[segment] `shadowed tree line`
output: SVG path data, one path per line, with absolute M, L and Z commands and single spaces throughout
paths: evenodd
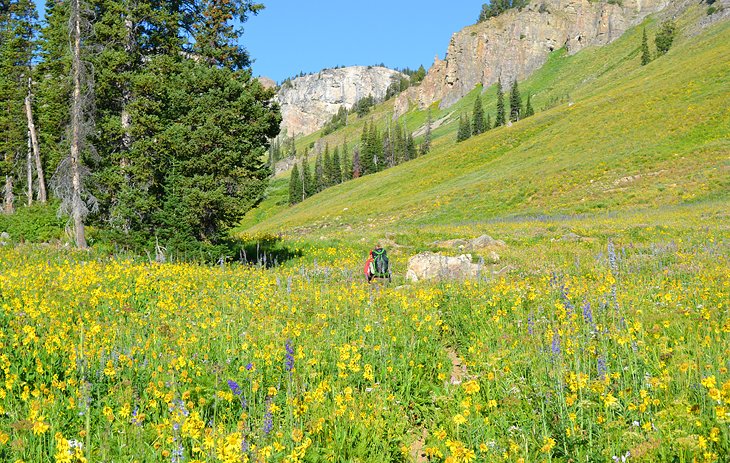
M 277 135 L 281 117 L 272 97 L 274 91 L 265 89 L 251 75 L 249 54 L 240 44 L 241 33 L 239 25 L 264 7 L 250 0 L 222 2 L 211 0 L 156 1 L 148 0 L 75 0 L 47 2 L 45 23 L 40 25 L 33 0 L 5 0 L 0 6 L 0 147 L 3 211 L 12 215 L 20 198 L 27 204 L 52 200 L 69 219 L 68 226 L 78 247 L 87 247 L 85 225 L 93 225 L 97 235 L 124 248 L 143 249 L 159 244 L 173 250 L 213 247 L 226 242 L 228 229 L 248 210 L 260 203 L 270 170 L 263 161 L 269 140 Z M 51 195 L 46 193 L 47 174 Z

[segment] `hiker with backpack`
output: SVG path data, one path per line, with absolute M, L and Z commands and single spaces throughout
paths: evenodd
M 374 249 L 370 251 L 369 256 L 365 264 L 364 270 L 368 283 L 371 283 L 374 278 L 391 279 L 391 275 L 389 267 L 389 260 L 386 251 L 379 244 Z

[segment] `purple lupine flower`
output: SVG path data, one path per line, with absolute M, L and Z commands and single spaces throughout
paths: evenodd
M 253 365 L 250 361 L 245 367 L 246 370 L 248 371 L 252 370 L 253 366 Z
M 136 406 L 132 413 L 131 419 L 131 423 L 134 425 L 139 426 L 142 424 L 140 420 L 138 420 L 139 407 L 137 406 Z
M 184 449 L 182 445 L 183 444 L 178 443 L 178 445 L 174 448 L 172 453 L 171 456 L 171 463 L 183 463 L 184 461 Z M 175 438 L 174 441 L 176 440 Z
M 617 258 L 614 245 L 611 239 L 608 242 L 608 253 L 609 265 L 611 270 L 614 275 L 616 274 L 618 269 L 617 264 Z
M 266 411 L 263 420 L 263 432 L 266 436 L 272 431 L 273 427 L 273 416 L 270 410 L 270 398 L 267 398 L 266 403 Z
M 564 284 L 561 290 L 561 298 L 562 300 L 568 316 L 569 318 L 573 313 L 575 309 L 575 308 L 571 301 L 570 301 L 568 297 L 568 293 L 566 288 Z
M 531 337 L 534 333 L 534 320 L 531 312 L 528 316 L 528 332 Z
M 597 360 L 597 370 L 599 378 L 602 380 L 605 378 L 607 372 L 607 368 L 605 359 L 603 356 L 599 356 Z
M 243 393 L 242 392 L 239 385 L 236 381 L 232 380 L 228 380 L 228 385 L 234 395 L 239 396 Z
M 552 349 L 552 353 L 555 357 L 556 356 L 560 355 L 561 351 L 560 344 L 560 339 L 558 331 L 556 330 L 553 337 L 551 349 Z
M 294 366 L 294 360 L 293 353 L 294 355 L 294 350 L 291 343 L 291 340 L 287 340 L 285 347 L 286 351 L 285 362 L 285 367 L 287 372 L 291 372 Z
M 590 303 L 586 301 L 586 302 L 582 308 L 583 309 L 583 313 L 584 319 L 588 324 L 593 325 L 594 323 L 591 307 Z

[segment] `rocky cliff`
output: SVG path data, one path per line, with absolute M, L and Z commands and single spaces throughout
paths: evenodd
M 283 85 L 277 96 L 281 109 L 283 119 L 281 129 L 285 129 L 288 136 L 309 134 L 323 127 L 342 106 L 349 110 L 359 100 L 370 95 L 376 98 L 383 98 L 389 85 L 402 74 L 396 71 L 382 67 L 370 66 L 354 66 L 336 69 L 327 69 L 318 73 L 297 78 Z
M 420 86 L 411 88 L 399 95 L 396 101 L 396 116 L 406 112 L 410 104 L 417 104 L 421 109 L 439 100 L 441 107 L 448 107 L 472 90 L 478 84 L 488 86 L 500 79 L 505 83 L 526 78 L 545 63 L 550 52 L 565 46 L 570 54 L 575 53 L 588 46 L 607 44 L 621 36 L 627 29 L 639 23 L 646 16 L 667 6 L 669 0 L 625 0 L 618 2 L 579 0 L 535 0 L 521 10 L 511 10 L 481 23 L 466 28 L 452 36 L 445 59 L 441 61 L 437 58 Z

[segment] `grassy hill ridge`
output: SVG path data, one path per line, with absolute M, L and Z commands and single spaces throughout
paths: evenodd
M 721 23 L 692 38 L 679 38 L 669 53 L 642 67 L 638 61 L 642 25 L 610 45 L 569 56 L 563 51 L 556 51 L 545 66 L 520 85 L 524 99 L 529 92 L 537 109 L 556 105 L 509 127 L 496 129 L 458 144 L 454 142 L 458 113 L 470 113 L 478 88 L 455 106 L 442 111 L 434 109 L 434 120 L 451 114 L 452 121 L 434 130 L 434 150 L 428 155 L 389 170 L 332 187 L 294 207 L 284 206 L 287 181 L 281 177 L 274 182 L 269 199 L 243 221 L 242 228 L 252 231 L 285 231 L 298 228 L 347 227 L 373 222 L 391 228 L 445 224 L 518 215 L 591 213 L 632 208 L 651 208 L 726 199 L 730 190 L 730 109 L 727 104 L 730 81 L 730 23 Z M 354 141 L 363 122 L 354 124 L 325 138 L 333 146 L 346 137 Z M 405 116 L 410 128 L 420 126 L 426 112 L 413 110 Z M 384 126 L 389 116 L 389 101 L 376 110 L 373 118 Z M 487 113 L 494 114 L 494 87 L 485 90 L 483 97 Z M 703 12 L 693 10 L 680 20 L 680 25 L 693 22 Z M 656 25 L 651 18 L 645 24 L 651 35 Z

